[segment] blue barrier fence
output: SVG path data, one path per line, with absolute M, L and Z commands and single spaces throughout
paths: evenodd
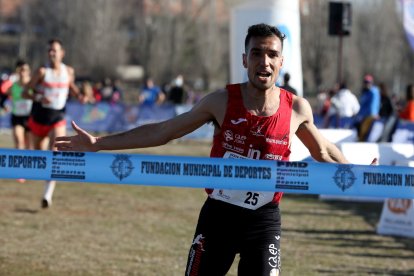
M 414 122 L 403 120 L 396 117 L 391 117 L 387 119 L 380 119 L 374 120 L 370 128 L 369 133 L 367 137 L 367 142 L 381 142 L 404 143 L 414 144 Z M 314 115 L 314 121 L 315 125 L 319 128 L 335 128 L 350 129 L 354 128 L 354 117 L 345 117 L 339 118 L 331 117 L 328 122 L 328 126 L 324 126 L 324 118 L 318 115 Z
M 135 154 L 36 151 L 7 149 L 0 149 L 0 178 L 21 178 L 37 180 L 51 180 L 130 185 L 172 186 L 181 187 L 229 189 L 251 191 L 274 191 L 305 194 L 322 194 L 338 196 L 348 196 L 414 199 L 414 168 L 399 166 L 375 166 L 346 164 L 322 163 L 310 161 L 292 162 L 265 160 L 231 159 L 219 158 L 170 156 L 162 156 Z
M 72 120 L 76 121 L 79 126 L 89 131 L 100 133 L 112 133 L 127 130 L 143 124 L 165 120 L 187 111 L 193 106 L 189 105 L 179 105 L 167 104 L 150 106 L 140 105 L 130 105 L 119 103 L 114 104 L 106 103 L 89 104 L 83 105 L 76 102 L 68 102 L 66 116 L 68 123 L 68 129 Z M 414 123 L 402 120 L 397 120 L 390 137 L 392 143 L 407 143 L 414 144 Z M 213 132 L 213 126 L 207 124 L 196 131 L 184 137 L 190 139 L 211 139 Z M 387 122 L 380 120 L 376 120 L 372 127 L 368 142 L 376 142 L 387 127 Z M 0 129 L 7 129 L 11 127 L 10 122 L 10 113 L 4 113 L 0 115 Z M 352 118 L 341 118 L 339 125 L 340 128 L 352 128 Z M 315 115 L 315 123 L 320 129 L 324 121 L 319 116 Z
M 83 105 L 77 102 L 68 102 L 66 108 L 66 117 L 68 124 L 68 129 L 71 129 L 70 123 L 73 119 L 82 128 L 88 131 L 102 133 L 109 133 L 118 132 L 130 129 L 137 126 L 153 122 L 157 122 L 168 119 L 189 110 L 192 106 L 188 105 L 179 105 L 167 104 L 150 106 L 128 105 L 120 103 L 113 104 L 107 103 L 87 104 Z M 207 139 L 212 137 L 213 129 L 213 125 L 205 125 L 196 131 L 184 137 L 190 139 Z M 11 128 L 10 119 L 10 112 L 0 114 L 0 129 L 6 129 Z

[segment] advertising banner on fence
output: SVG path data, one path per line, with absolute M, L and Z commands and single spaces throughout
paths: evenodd
M 407 237 L 414 237 L 414 200 L 406 199 L 387 199 L 384 203 L 382 211 L 381 216 L 377 229 L 377 234 L 387 235 L 391 235 Z
M 0 149 L 0 178 L 20 178 L 40 180 L 57 180 L 132 185 L 168 186 L 241 190 L 252 191 L 274 191 L 305 194 L 320 194 L 354 196 L 366 196 L 386 198 L 393 198 L 414 199 L 414 169 L 409 167 L 356 165 L 310 162 L 290 162 L 278 161 L 172 156 L 157 156 L 133 154 L 76 152 L 40 151 L 5 149 Z

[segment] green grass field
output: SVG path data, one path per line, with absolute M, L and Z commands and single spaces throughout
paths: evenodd
M 125 186 L 102 184 L 59 182 L 55 194 L 52 208 L 45 210 L 40 209 L 40 200 L 43 190 L 43 181 L 27 181 L 23 185 L 15 180 L 1 179 L 0 184 L 0 275 L 145 275 L 183 275 L 188 249 L 191 243 L 199 210 L 206 196 L 202 189 L 192 189 L 138 186 Z M 285 195 L 281 203 L 282 219 L 282 259 L 283 275 L 414 275 L 414 240 L 377 235 L 375 230 L 382 208 L 382 203 L 331 202 L 319 201 L 316 196 Z M 172 155 L 198 155 L 207 156 L 209 152 L 209 143 L 177 142 L 155 149 L 147 149 L 133 152 L 138 153 Z M 1 134 L 0 143 L 4 147 L 12 147 L 10 135 Z M 237 259 L 228 275 L 237 275 Z

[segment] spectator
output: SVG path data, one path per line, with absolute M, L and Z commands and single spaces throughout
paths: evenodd
M 405 104 L 405 99 L 402 99 L 401 95 L 400 97 L 400 93 L 393 93 L 391 96 L 391 100 L 397 114 L 404 108 Z
M 170 90 L 169 91 L 169 95 L 168 100 L 174 104 L 183 104 L 185 100 L 184 98 L 185 98 L 186 93 L 184 87 L 184 79 L 182 75 L 178 75 L 173 82 L 173 84 Z
M 102 82 L 98 81 L 99 82 L 94 83 L 93 87 L 93 91 L 94 97 L 96 102 L 101 102 L 102 100 L 101 90 L 103 86 Z
M 160 87 L 155 85 L 153 80 L 150 76 L 145 79 L 145 82 L 141 92 L 139 96 L 139 103 L 142 105 L 148 106 L 152 106 L 155 104 L 161 104 L 165 99 L 165 95 L 161 89 L 160 88 Z
M 407 101 L 403 110 L 399 113 L 399 117 L 402 119 L 407 120 L 414 122 L 414 86 L 413 84 L 409 84 L 406 89 L 406 101 Z
M 5 103 L 8 98 L 7 93 L 7 88 L 5 91 L 5 89 L 7 86 L 3 88 L 4 84 L 8 79 L 8 74 L 4 73 L 1 74 L 0 85 L 0 107 L 1 109 L 5 109 Z
M 9 90 L 13 83 L 13 79 L 9 75 L 8 73 L 3 73 L 1 74 L 0 91 L 0 106 L 3 110 L 4 109 L 6 100 L 8 99 L 7 91 Z
M 379 118 L 380 102 L 380 93 L 378 87 L 374 85 L 374 78 L 370 75 L 365 75 L 363 82 L 363 87 L 359 101 L 360 103 L 360 109 L 358 113 L 355 117 L 355 126 L 357 130 L 358 136 L 358 141 L 366 141 L 374 121 Z
M 102 88 L 100 90 L 101 100 L 107 102 L 111 102 L 113 96 L 114 90 L 111 79 L 107 77 L 107 78 L 104 79 Z
M 187 93 L 187 97 L 186 104 L 191 105 L 196 104 L 202 97 L 202 93 L 201 91 L 189 90 Z
M 329 123 L 330 122 L 325 119 L 326 118 L 328 117 L 328 113 L 331 107 L 331 100 L 333 96 L 334 96 L 336 92 L 335 89 L 329 89 L 326 93 L 325 91 L 326 95 L 324 99 L 323 98 L 322 108 L 320 112 L 320 116 L 324 119 L 323 122 L 323 127 L 326 128 L 328 127 Z
M 283 79 L 284 77 L 284 85 L 280 87 L 294 94 L 295 95 L 297 95 L 297 93 L 296 89 L 291 86 L 290 85 L 289 83 L 290 79 L 290 75 L 289 73 L 285 73 Z
M 360 105 L 356 96 L 347 88 L 347 85 L 344 81 L 340 86 L 338 92 L 331 98 L 331 102 L 330 107 L 325 118 L 325 126 L 328 125 L 329 127 L 332 117 L 335 121 L 335 127 L 337 128 L 347 126 L 340 123 L 350 119 L 357 114 L 360 109 Z
M 83 81 L 81 85 L 81 89 L 80 89 L 83 96 L 83 102 L 86 104 L 95 104 L 96 102 L 95 96 L 94 95 L 94 91 L 92 85 L 89 81 Z
M 19 80 L 18 79 L 19 77 L 17 72 L 15 72 L 10 74 L 6 73 L 2 73 L 1 78 L 0 88 L 0 92 L 5 95 L 12 85 L 14 83 Z
M 324 89 L 321 89 L 318 93 L 316 97 L 316 103 L 315 110 L 315 114 L 322 117 L 325 115 L 327 110 L 326 111 L 325 103 L 328 97 L 328 91 Z
M 381 83 L 379 84 L 380 96 L 380 105 L 379 116 L 384 119 L 386 120 L 392 115 L 393 115 L 395 110 L 388 92 L 387 85 L 386 87 L 385 83 Z
M 112 84 L 113 90 L 112 96 L 111 100 L 111 103 L 115 103 L 120 102 L 123 100 L 123 92 L 120 86 L 120 81 L 116 79 L 116 80 L 113 81 L 113 86 Z
M 379 116 L 384 123 L 384 127 L 381 135 L 377 142 L 391 142 L 393 133 L 395 129 L 397 123 L 396 108 L 394 103 L 389 95 L 387 87 L 385 83 L 381 82 L 379 85 L 380 95 L 380 105 Z

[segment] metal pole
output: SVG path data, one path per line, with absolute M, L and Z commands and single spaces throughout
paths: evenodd
M 338 56 L 338 60 L 337 65 L 338 63 L 337 72 L 337 82 L 339 85 L 342 81 L 342 56 L 343 40 L 343 36 L 341 32 L 339 35 L 339 39 Z

